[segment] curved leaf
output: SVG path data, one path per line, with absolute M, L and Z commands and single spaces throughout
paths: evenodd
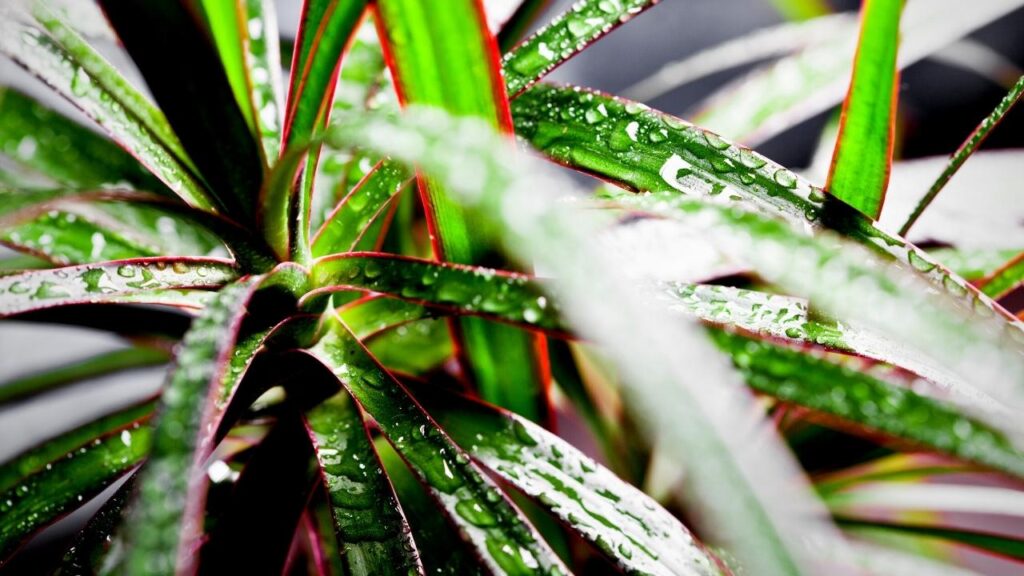
M 992 112 L 982 121 L 952 155 L 948 164 L 914 209 L 900 229 L 900 235 L 905 236 L 920 216 L 968 158 L 973 154 L 1014 105 L 1019 101 L 1024 93 L 1024 76 L 1021 76 Z
M 370 253 L 348 253 L 317 260 L 312 269 L 314 284 L 332 290 L 354 289 L 379 293 L 406 300 L 416 304 L 463 313 L 481 315 L 519 325 L 557 331 L 562 328 L 558 313 L 527 275 L 485 268 L 453 264 L 443 264 L 400 256 Z
M 170 358 L 166 351 L 153 348 L 133 347 L 100 354 L 72 363 L 14 379 L 0 384 L 0 405 L 50 391 L 71 383 L 112 374 L 120 371 L 165 364 Z
M 292 62 L 282 147 L 284 152 L 306 144 L 325 127 L 328 120 L 337 80 L 338 70 L 346 47 L 350 42 L 366 9 L 367 0 L 304 0 L 297 42 Z M 280 254 L 291 254 L 292 259 L 305 264 L 310 258 L 310 225 L 313 188 L 319 157 L 319 144 L 314 144 L 304 162 L 304 167 L 297 180 L 288 182 L 288 186 L 269 190 L 271 201 L 263 200 L 267 208 L 263 218 L 266 234 Z M 281 197 L 281 201 L 272 201 L 274 196 Z
M 86 526 L 78 535 L 62 560 L 60 568 L 53 574 L 60 576 L 80 576 L 88 574 L 99 574 L 103 563 L 109 554 L 118 552 L 112 544 L 114 532 L 122 520 L 123 514 L 134 487 L 134 477 L 130 477 L 103 505 L 100 509 L 89 521 Z
M 862 8 L 860 37 L 847 96 L 844 102 L 839 131 L 826 188 L 832 194 L 875 220 L 880 215 L 891 165 L 898 91 L 898 74 L 896 70 L 897 49 L 899 42 L 899 23 L 903 0 L 867 0 Z
M 556 17 L 549 23 L 518 45 L 502 59 L 506 90 L 513 98 L 558 66 L 616 27 L 628 21 L 634 16 L 656 4 L 658 0 L 582 0 L 573 4 L 571 8 Z
M 326 218 L 322 226 L 313 239 L 312 254 L 316 257 L 352 251 L 372 222 L 379 217 L 393 197 L 408 184 L 411 178 L 405 169 L 384 159 L 348 193 Z
M 449 0 L 444 10 L 429 9 L 417 0 L 383 0 L 376 3 L 381 40 L 401 103 L 435 105 L 455 115 L 476 117 L 506 133 L 512 131 L 508 102 L 502 81 L 496 41 L 486 27 L 485 17 L 477 0 Z M 508 326 L 489 324 L 474 317 L 459 320 L 455 333 L 464 367 L 483 397 L 540 421 L 551 418 L 547 392 L 550 376 L 543 354 L 543 336 L 524 333 Z M 420 189 L 435 255 L 441 260 L 467 264 L 479 263 L 486 255 L 493 233 L 478 220 L 468 218 L 437 181 L 421 178 Z
M 223 260 L 194 258 L 146 258 L 44 270 L 36 270 L 0 277 L 0 317 L 53 307 L 75 304 L 111 302 L 167 303 L 173 305 L 178 302 L 189 303 L 188 298 L 172 291 L 183 289 L 209 289 L 218 287 L 235 278 L 236 272 L 229 262 Z
M 627 574 L 722 574 L 716 561 L 695 539 L 683 525 L 653 500 L 580 452 L 575 447 L 520 416 L 432 388 L 416 389 L 417 398 L 446 431 L 475 458 L 508 482 L 524 492 L 615 561 Z
M 6 14 L 2 20 L 0 49 L 19 65 L 45 82 L 59 94 L 80 109 L 188 204 L 199 209 L 212 210 L 214 205 L 161 112 L 149 102 L 65 23 L 40 4 L 36 4 L 36 18 L 49 34 L 21 22 L 13 14 Z
M 797 177 L 793 172 L 752 151 L 674 117 L 648 109 L 642 105 L 575 88 L 559 88 L 538 85 L 513 101 L 518 134 L 554 160 L 603 178 L 631 190 L 680 193 L 734 202 L 786 220 L 796 229 L 831 228 L 873 249 L 884 253 L 900 267 L 923 275 L 933 286 L 957 300 L 964 309 L 983 321 L 987 316 L 1001 315 L 1011 323 L 1010 334 L 1020 332 L 1021 323 L 984 295 L 934 261 L 927 253 L 879 228 L 872 220 L 835 200 L 828 200 L 822 190 Z
M 506 53 L 516 45 L 529 30 L 532 24 L 551 3 L 551 0 L 515 0 L 518 4 L 513 13 L 509 15 L 505 22 L 501 23 L 501 29 L 497 33 L 498 42 L 502 52 Z M 490 15 L 491 11 L 485 0 L 485 6 Z
M 1024 255 L 1018 254 L 990 274 L 979 280 L 978 287 L 986 294 L 997 299 L 1006 296 L 1024 281 Z
M 152 409 L 152 403 L 147 403 L 85 425 L 54 439 L 6 464 L 0 470 L 3 477 L 3 488 L 0 495 L 0 565 L 25 540 L 35 532 L 79 506 L 136 465 L 146 454 L 150 445 L 150 429 L 142 424 Z
M 232 365 L 233 353 L 246 307 L 263 277 L 249 277 L 223 288 L 195 321 L 186 335 L 176 356 L 176 364 L 163 393 L 154 431 L 152 452 L 146 465 L 140 472 L 136 496 L 120 533 L 128 552 L 120 566 L 121 571 L 129 573 L 156 573 L 189 572 L 194 566 L 193 548 L 202 528 L 200 522 L 204 501 L 202 494 L 192 492 L 204 486 L 202 465 L 210 451 L 221 397 L 237 382 Z
M 83 188 L 105 185 L 114 185 L 126 182 L 136 189 L 154 192 L 166 192 L 166 188 L 127 153 L 111 142 L 44 105 L 30 96 L 11 88 L 0 88 L 0 151 L 17 163 L 33 169 L 57 183 Z
M 422 410 L 404 387 L 380 366 L 343 324 L 329 316 L 322 339 L 307 351 L 333 371 L 363 409 L 376 420 L 389 440 L 416 472 L 461 531 L 463 538 L 477 548 L 487 566 L 497 574 L 567 573 L 560 560 L 493 483 L 469 461 L 468 457 Z
M 328 492 L 339 553 L 348 573 L 354 576 L 384 574 L 406 575 L 423 571 L 406 519 L 374 449 L 361 415 L 347 392 L 343 391 L 306 413 L 306 427 L 315 448 L 324 486 Z
M 240 109 L 210 36 L 194 9 L 177 0 L 153 0 L 144 5 L 110 0 L 100 0 L 100 4 L 128 52 L 137 65 L 154 97 L 220 205 L 228 215 L 246 223 L 255 222 L 255 204 L 263 177 L 263 167 L 257 142 Z
M 480 217 L 503 229 L 506 246 L 512 254 L 559 272 L 569 316 L 588 335 L 603 343 L 623 374 L 623 384 L 633 408 L 644 412 L 646 432 L 664 437 L 679 462 L 700 454 L 704 465 L 692 467 L 689 503 L 746 564 L 764 572 L 790 573 L 816 559 L 825 564 L 845 563 L 849 560 L 837 530 L 829 524 L 779 440 L 755 420 L 760 414 L 739 378 L 718 357 L 697 327 L 669 321 L 635 297 L 633 288 L 618 275 L 622 260 L 596 248 L 592 240 L 608 222 L 601 214 L 572 210 L 572 203 L 556 201 L 574 189 L 571 182 L 557 177 L 527 157 L 507 155 L 507 141 L 490 132 L 479 121 L 454 119 L 434 111 L 407 111 L 401 121 L 363 116 L 344 119 L 343 130 L 331 131 L 331 145 L 345 146 L 355 142 L 400 161 L 415 162 L 434 177 L 447 177 L 444 184 Z M 455 177 L 468 162 L 478 169 L 479 177 L 469 181 Z M 808 548 L 808 533 L 829 550 L 827 559 Z M 601 291 L 594 290 L 594 281 L 601 279 Z

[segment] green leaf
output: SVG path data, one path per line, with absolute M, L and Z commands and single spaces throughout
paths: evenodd
M 63 97 L 80 109 L 188 204 L 201 210 L 212 210 L 213 204 L 162 113 L 66 24 L 41 4 L 36 4 L 36 19 L 46 32 L 21 22 L 12 17 L 5 17 L 0 35 L 0 49 L 19 65 L 45 82 Z
M 928 251 L 929 255 L 964 279 L 973 283 L 986 277 L 996 272 L 1017 255 L 1021 251 L 1012 249 L 971 249 L 937 248 Z
M 900 16 L 903 0 L 868 0 L 862 6 L 860 37 L 847 96 L 844 102 L 839 132 L 826 188 L 830 193 L 874 219 L 879 218 L 887 185 L 892 158 L 898 88 L 898 73 L 896 69 Z
M 488 268 L 439 263 L 400 256 L 368 253 L 348 253 L 317 260 L 312 269 L 313 283 L 330 291 L 352 289 L 378 293 L 450 312 L 481 315 L 514 324 L 556 331 L 562 328 L 558 313 L 527 275 L 495 270 Z
M 407 517 L 412 531 L 413 539 L 417 542 L 430 544 L 420 548 L 421 559 L 428 574 L 440 576 L 482 576 L 489 573 L 482 564 L 481 559 L 472 553 L 447 521 L 427 489 L 391 445 L 382 439 L 377 439 L 376 449 Z
M 146 258 L 43 270 L 36 270 L 0 277 L 0 317 L 48 308 L 77 304 L 112 302 L 166 303 L 173 305 L 180 302 L 189 303 L 189 297 L 173 291 L 185 289 L 210 289 L 219 287 L 235 278 L 236 272 L 229 262 L 223 260 L 195 258 Z
M 347 195 L 340 202 L 326 219 L 323 225 L 314 238 L 312 246 L 313 256 L 318 257 L 334 254 L 353 251 L 372 223 L 380 217 L 396 194 L 408 184 L 411 178 L 404 168 L 386 160 L 377 164 L 371 172 Z
M 810 19 L 829 14 L 831 10 L 827 0 L 770 0 L 774 6 L 786 19 L 797 21 Z
M 1018 538 L 980 531 L 933 526 L 925 526 L 906 523 L 895 523 L 841 518 L 838 523 L 845 528 L 851 529 L 857 534 L 866 533 L 894 533 L 918 537 L 927 540 L 936 539 L 963 545 L 1020 561 L 1024 560 L 1024 543 Z
M 321 132 L 327 123 L 336 86 L 336 76 L 346 45 L 352 37 L 366 8 L 366 0 L 304 0 L 297 42 L 292 62 L 283 139 L 284 151 L 304 145 Z M 297 182 L 289 181 L 287 187 L 272 188 L 268 193 L 273 196 L 284 196 L 284 202 L 268 202 L 269 209 L 264 217 L 265 234 L 280 254 L 290 254 L 292 259 L 304 264 L 310 260 L 310 224 L 313 189 L 319 156 L 319 144 L 315 144 L 305 159 L 304 168 Z
M 388 439 L 413 468 L 452 520 L 458 525 L 464 539 L 476 548 L 487 566 L 497 574 L 565 573 L 566 569 L 558 558 L 494 484 L 470 461 L 468 456 L 419 407 L 406 389 L 376 363 L 374 359 L 344 325 L 329 316 L 324 327 L 326 332 L 309 352 L 332 370 L 363 410 L 375 419 Z
M 0 242 L 13 249 L 43 258 L 54 264 L 80 264 L 160 255 L 156 246 L 143 244 L 105 227 L 75 212 L 54 209 L 29 220 L 0 227 Z
M 820 230 L 828 227 L 885 255 L 902 269 L 912 270 L 926 278 L 937 289 L 957 300 L 960 306 L 982 321 L 988 316 L 1001 315 L 1016 326 L 1022 325 L 965 281 L 938 264 L 927 253 L 879 228 L 871 219 L 833 199 L 828 201 L 823 191 L 800 178 L 791 171 L 742 146 L 735 145 L 713 133 L 666 114 L 652 110 L 642 105 L 575 88 L 561 88 L 537 85 L 513 101 L 518 136 L 523 137 L 556 162 L 563 163 L 638 192 L 666 192 L 725 200 L 787 220 L 794 229 Z
M 134 347 L 96 355 L 79 361 L 7 381 L 0 385 L 0 405 L 47 392 L 68 384 L 116 373 L 121 371 L 164 364 L 170 358 L 166 351 L 153 348 Z
M 79 576 L 85 574 L 99 574 L 106 558 L 112 553 L 119 553 L 112 544 L 114 532 L 122 520 L 123 514 L 134 487 L 134 477 L 130 477 L 101 507 L 75 539 L 73 544 L 62 559 L 61 566 L 54 574 L 58 576 Z
M 142 425 L 153 407 L 150 402 L 89 423 L 51 440 L 5 464 L 0 470 L 0 557 L 0 564 L 23 542 L 34 533 L 79 506 L 136 465 L 145 456 L 150 444 L 150 429 Z
M 506 90 L 513 98 L 555 68 L 615 28 L 655 4 L 657 0 L 581 0 L 555 18 L 549 23 L 518 45 L 502 59 Z
M 210 451 L 218 415 L 223 409 L 222 399 L 238 382 L 231 363 L 245 309 L 263 277 L 245 278 L 224 288 L 195 321 L 183 340 L 176 356 L 176 364 L 164 389 L 153 435 L 153 446 L 147 465 L 140 471 L 137 493 L 120 534 L 128 551 L 118 570 L 127 573 L 172 573 L 178 570 L 187 571 L 196 559 L 191 551 L 202 531 L 201 514 L 205 502 L 199 489 L 205 487 L 203 465 Z M 252 357 L 242 354 L 243 361 Z
M 815 410 L 890 436 L 910 441 L 924 447 L 997 469 L 1019 477 L 1024 476 L 1024 454 L 1015 448 L 1003 434 L 976 420 L 964 415 L 952 406 L 919 394 L 905 386 L 889 382 L 853 365 L 846 366 L 767 341 L 759 341 L 719 331 L 711 331 L 712 338 L 722 350 L 728 352 L 750 386 L 757 391 Z
M 798 535 L 813 529 L 831 550 L 843 548 L 837 531 L 818 516 L 805 513 L 817 507 L 791 458 L 767 427 L 750 420 L 761 414 L 740 380 L 722 360 L 697 327 L 668 321 L 635 296 L 635 288 L 620 276 L 621 263 L 592 241 L 608 224 L 608 216 L 599 212 L 574 210 L 572 202 L 560 202 L 560 195 L 575 190 L 571 181 L 557 177 L 527 157 L 507 154 L 508 141 L 487 130 L 479 120 L 451 118 L 434 110 L 409 110 L 400 121 L 364 115 L 348 118 L 330 136 L 331 145 L 347 146 L 356 142 L 398 161 L 417 163 L 426 173 L 438 178 L 479 217 L 503 229 L 506 248 L 523 261 L 535 261 L 547 269 L 558 270 L 571 320 L 608 352 L 622 371 L 624 389 L 633 409 L 645 414 L 645 432 L 663 437 L 677 460 L 685 463 L 692 454 L 701 453 L 702 465 L 689 468 L 692 482 L 687 503 L 722 530 L 716 532 L 748 565 L 764 572 L 795 573 L 813 554 Z M 468 162 L 475 167 L 480 178 L 457 178 Z M 749 450 L 750 431 L 757 429 L 758 450 Z
M 229 216 L 246 223 L 255 222 L 256 202 L 263 177 L 259 146 L 241 111 L 208 30 L 191 8 L 178 0 L 154 0 L 144 5 L 107 0 L 100 0 L 105 14 L 140 71 L 153 95 L 221 207 Z
M 987 295 L 995 299 L 1001 298 L 1007 295 L 1011 292 L 1024 281 L 1024 255 L 1017 254 L 994 272 L 978 282 L 978 287 Z
M 520 42 L 535 21 L 547 7 L 551 4 L 551 0 L 521 0 L 515 10 L 502 25 L 497 37 L 501 53 L 507 53 Z M 490 11 L 485 1 L 485 7 Z
M 81 126 L 31 97 L 12 88 L 0 88 L 0 151 L 15 162 L 38 172 L 57 183 L 81 188 L 127 183 L 136 189 L 159 193 L 167 189 L 127 153 L 112 142 Z
M 280 152 L 280 142 L 282 106 L 280 49 L 275 7 L 272 0 L 202 0 L 200 3 L 233 93 L 250 128 L 261 139 L 264 164 L 275 162 Z
M 900 229 L 900 235 L 905 236 L 920 216 L 968 158 L 977 150 L 990 133 L 1019 100 L 1024 93 L 1024 75 L 1011 88 L 1009 92 L 996 107 L 972 132 L 951 157 L 948 164 L 917 205 Z
M 498 62 L 496 41 L 488 31 L 478 3 L 472 0 L 452 0 L 444 10 L 430 10 L 417 0 L 385 0 L 377 3 L 377 16 L 396 89 L 403 105 L 418 104 L 435 105 L 457 116 L 473 116 L 502 131 L 511 132 L 511 120 Z M 546 393 L 549 376 L 545 362 L 540 356 L 542 337 L 523 333 L 512 327 L 489 324 L 473 318 L 459 320 L 457 335 L 464 365 L 483 397 L 538 420 L 550 417 Z M 438 182 L 427 179 L 420 182 L 428 223 L 437 257 L 441 260 L 465 264 L 479 263 L 485 256 L 492 233 L 478 221 L 468 218 Z
M 412 573 L 422 573 L 423 568 L 417 557 L 416 546 L 411 537 L 410 530 L 393 490 L 385 475 L 359 411 L 347 392 L 343 391 L 307 412 L 306 426 L 315 448 L 324 487 L 328 491 L 338 548 L 348 574 L 359 575 L 394 574 L 402 576 Z
M 682 524 L 653 500 L 580 452 L 570 444 L 522 417 L 461 397 L 441 392 L 438 387 L 416 389 L 417 398 L 453 439 L 469 451 L 471 455 L 508 482 L 528 495 L 612 559 L 626 574 L 721 574 L 717 563 Z

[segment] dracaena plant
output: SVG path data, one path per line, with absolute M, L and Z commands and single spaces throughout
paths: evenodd
M 668 65 L 630 91 L 646 99 L 694 78 L 761 58 L 773 61 L 708 99 L 694 124 L 620 97 L 540 81 L 546 73 L 655 3 L 651 0 L 582 0 L 524 39 L 545 1 L 304 0 L 293 44 L 281 47 L 273 0 L 98 0 L 109 27 L 89 25 L 90 6 L 36 2 L 3 8 L 0 50 L 85 114 L 94 131 L 13 87 L 0 92 L 0 242 L 21 254 L 2 260 L 0 315 L 16 321 L 81 326 L 121 337 L 124 348 L 5 382 L 0 402 L 38 401 L 62 386 L 132 368 L 167 364 L 160 394 L 59 434 L 7 460 L 0 471 L 0 564 L 39 531 L 102 493 L 99 509 L 55 567 L 61 574 L 591 574 L 965 574 L 975 552 L 1020 570 L 1024 428 L 1013 414 L 1024 405 L 1024 334 L 1015 313 L 999 303 L 1024 277 L 1015 252 L 924 251 L 904 238 L 929 204 L 1021 95 L 1021 80 L 946 164 L 899 234 L 880 224 L 893 156 L 899 70 L 1024 3 L 980 0 L 964 11 L 951 1 L 866 0 L 860 17 L 826 14 L 824 2 L 776 2 L 797 20 Z M 822 135 L 826 171 L 802 176 L 746 147 L 830 107 L 842 111 Z M 149 95 L 96 51 L 114 38 L 136 65 Z M 589 455 L 557 434 L 556 421 L 585 425 Z M 596 191 L 581 191 L 551 163 L 604 179 Z M 980 528 L 993 515 L 1016 517 L 1016 528 Z

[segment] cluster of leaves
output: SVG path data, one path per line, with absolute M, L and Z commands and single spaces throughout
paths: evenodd
M 651 81 L 688 80 L 761 57 L 777 59 L 712 98 L 696 118 L 717 133 L 631 101 L 576 87 L 540 83 L 542 76 L 653 4 L 655 0 L 581 0 L 528 38 L 520 38 L 546 3 L 446 0 L 441 11 L 420 0 L 304 0 L 285 84 L 273 0 L 99 0 L 98 5 L 152 94 L 153 102 L 96 51 L 108 28 L 86 34 L 59 6 L 42 0 L 0 11 L 0 51 L 82 111 L 110 140 L 11 87 L 0 93 L 0 242 L 22 254 L 0 261 L 0 316 L 19 321 L 76 325 L 120 336 L 125 348 L 0 385 L 0 403 L 8 404 L 121 370 L 170 364 L 160 395 L 62 433 L 7 461 L 0 470 L 0 565 L 36 533 L 101 493 L 103 504 L 59 564 L 59 574 L 311 573 L 316 574 L 555 574 L 619 570 L 631 574 L 967 573 L 956 566 L 967 550 L 1024 562 L 1024 543 L 1012 530 L 980 530 L 987 514 L 1024 516 L 1016 484 L 1024 475 L 1024 429 L 1012 414 L 1024 405 L 1024 328 L 1009 297 L 1024 278 L 1020 254 L 922 250 L 902 237 L 1024 92 L 1024 77 L 956 152 L 897 236 L 879 226 L 895 144 L 898 70 L 1023 4 L 992 0 L 950 25 L 951 0 L 865 2 L 860 21 L 827 14 L 823 2 L 777 1 L 793 17 L 806 18 L 671 65 Z M 733 140 L 754 142 L 841 102 L 837 131 L 822 136 L 831 159 L 824 189 Z M 585 424 L 603 465 L 554 433 L 556 419 Z M 594 193 L 581 193 L 549 164 L 568 166 L 606 181 Z

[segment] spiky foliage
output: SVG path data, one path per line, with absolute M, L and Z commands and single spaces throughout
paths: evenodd
M 272 0 L 99 0 L 108 22 L 141 74 L 152 100 L 104 59 L 61 8 L 44 1 L 3 8 L 0 50 L 84 113 L 109 140 L 13 87 L 0 91 L 0 242 L 21 254 L 2 261 L 0 315 L 17 321 L 81 326 L 119 336 L 125 347 L 0 385 L 3 405 L 113 372 L 167 363 L 165 386 L 156 397 L 74 427 L 8 460 L 0 470 L 0 564 L 38 532 L 109 488 L 111 492 L 56 568 L 63 574 L 554 574 L 619 570 L 631 574 L 961 573 L 955 552 L 982 551 L 1011 566 L 1024 556 L 1019 530 L 979 530 L 986 514 L 1024 516 L 1015 483 L 1024 477 L 1024 429 L 1013 414 L 1024 405 L 1021 321 L 999 302 L 1021 281 L 1020 257 L 1010 253 L 927 252 L 879 225 L 896 141 L 898 69 L 1022 4 L 994 1 L 949 24 L 936 17 L 953 2 L 866 1 L 862 20 L 830 16 L 824 3 L 775 1 L 784 13 L 808 18 L 798 42 L 787 27 L 718 48 L 671 69 L 690 79 L 763 53 L 780 59 L 711 100 L 702 114 L 722 135 L 634 102 L 580 88 L 541 83 L 546 73 L 656 2 L 649 0 L 582 0 L 518 45 L 514 42 L 546 2 L 379 0 L 304 0 L 285 83 Z M 842 108 L 838 134 L 826 131 L 822 149 L 833 151 L 827 191 L 733 140 L 780 132 L 823 104 Z M 943 171 L 914 220 L 1019 98 L 1020 81 Z M 556 434 L 555 420 L 584 424 L 598 447 L 589 456 Z M 578 191 L 551 163 L 598 176 L 608 183 L 593 192 Z M 664 91 L 665 72 L 642 84 L 644 91 Z

